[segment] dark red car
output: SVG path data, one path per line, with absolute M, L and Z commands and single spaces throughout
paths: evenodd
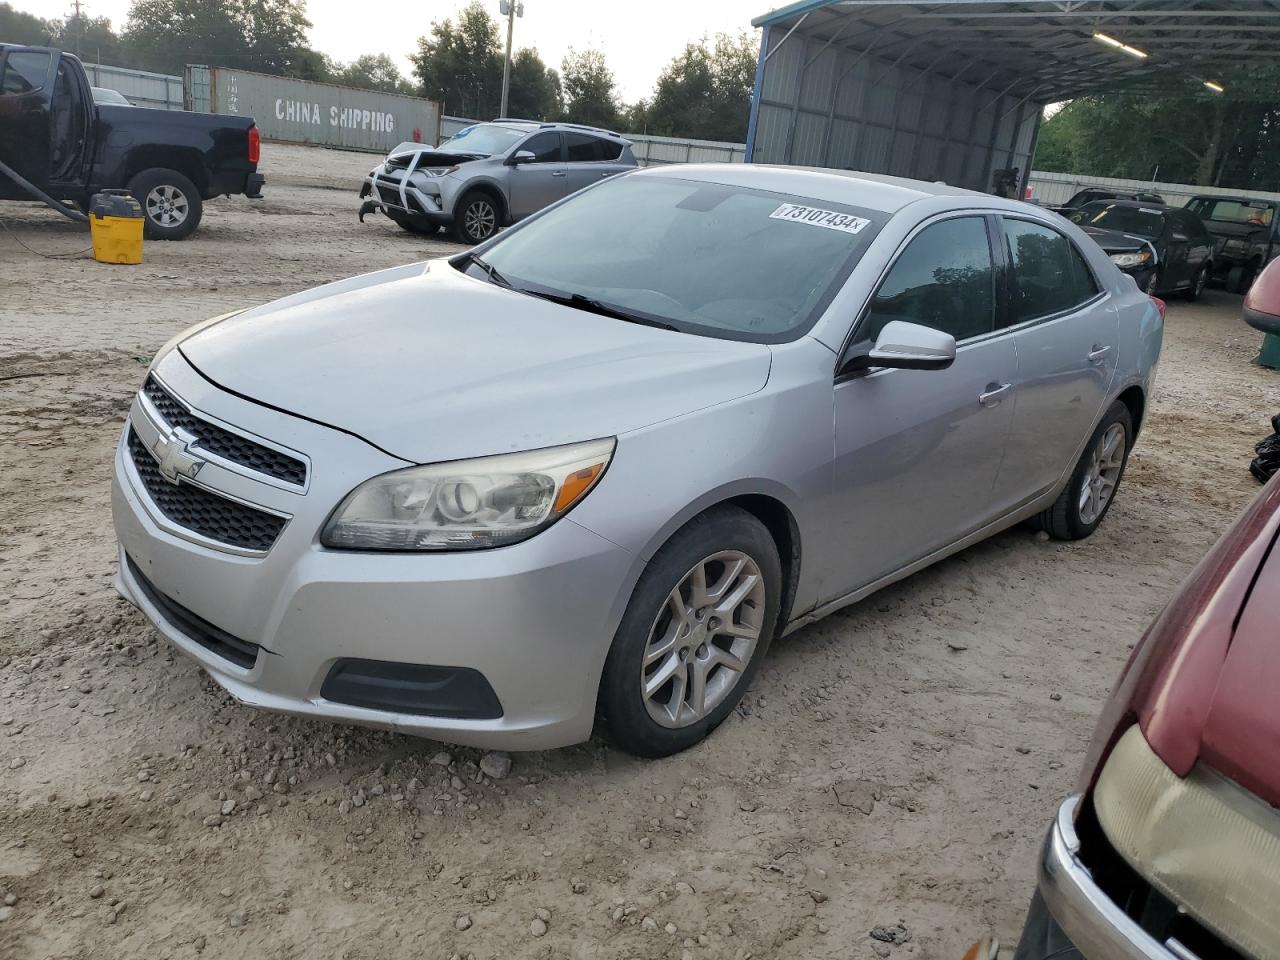
M 1279 476 L 1268 485 L 1202 561 L 1138 644 L 1101 716 L 1076 794 L 1062 805 L 1043 847 L 1039 883 L 1014 960 L 1280 960 L 1280 550 L 1276 546 L 1280 517 Z
M 1243 312 L 1244 318 L 1248 324 L 1265 333 L 1280 335 L 1280 257 L 1271 263 L 1258 277 L 1252 285 L 1244 301 Z

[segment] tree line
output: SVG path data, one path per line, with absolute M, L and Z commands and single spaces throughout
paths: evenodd
M 116 33 L 107 17 L 72 16 L 45 21 L 0 1 L 0 41 L 57 46 L 92 62 L 179 75 L 187 63 L 202 63 L 373 90 L 422 96 L 442 102 L 446 114 L 485 119 L 499 115 L 504 48 L 498 23 L 479 0 L 463 8 L 456 17 L 433 21 L 428 33 L 417 40 L 409 78 L 386 53 L 366 54 L 344 64 L 308 46 L 305 0 L 134 0 L 123 30 Z M 596 49 L 570 50 L 557 68 L 546 64 L 536 50 L 526 47 L 513 51 L 507 114 L 537 120 L 564 120 L 648 134 L 734 141 L 744 140 L 759 43 L 753 36 L 720 34 L 689 45 L 665 67 L 651 96 L 632 103 L 624 102 L 604 52 Z

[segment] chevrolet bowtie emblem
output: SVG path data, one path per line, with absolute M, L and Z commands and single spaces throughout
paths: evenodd
M 180 478 L 193 479 L 206 462 L 189 450 L 196 441 L 195 436 L 182 429 L 170 428 L 167 433 L 160 434 L 151 449 L 161 474 L 169 482 L 177 484 Z

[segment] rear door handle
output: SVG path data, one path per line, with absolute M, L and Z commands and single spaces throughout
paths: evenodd
M 567 171 L 552 171 L 551 176 L 556 177 L 563 177 L 567 176 Z
M 1110 345 L 1100 346 L 1095 344 L 1093 348 L 1086 357 L 1090 363 L 1098 363 L 1105 359 L 1110 353 L 1112 348 Z
M 1012 383 L 1006 383 L 1000 384 L 992 383 L 989 384 L 986 392 L 979 395 L 979 402 L 981 406 L 990 408 L 998 406 L 1001 402 L 1004 396 L 1012 390 Z
M 615 171 L 607 171 L 602 173 L 601 172 L 601 177 L 606 177 L 606 178 L 613 175 Z

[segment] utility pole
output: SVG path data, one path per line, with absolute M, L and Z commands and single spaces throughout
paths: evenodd
M 502 85 L 499 116 L 507 116 L 512 55 L 512 45 L 514 20 L 517 16 L 523 18 L 524 4 L 518 0 L 500 0 L 500 13 L 507 17 L 507 32 Z
M 83 31 L 81 0 L 73 0 L 73 10 L 72 17 L 74 18 L 76 31 L 75 40 L 75 52 L 78 59 L 80 56 L 81 39 Z

